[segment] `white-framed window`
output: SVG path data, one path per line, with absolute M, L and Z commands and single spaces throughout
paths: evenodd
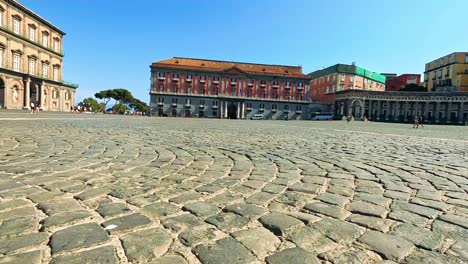
M 21 61 L 21 55 L 17 53 L 13 53 L 13 70 L 16 71 L 20 71 Z
M 465 55 L 465 63 L 468 63 L 468 55 Z
M 42 66 L 42 76 L 46 78 L 48 77 L 48 67 L 49 67 L 48 63 L 43 63 Z
M 58 81 L 59 79 L 59 66 L 54 66 L 53 69 L 53 79 L 54 81 Z
M 58 39 L 54 39 L 54 51 L 59 52 L 60 48 L 59 44 L 59 40 Z
M 42 44 L 44 47 L 48 47 L 49 45 L 49 33 L 47 32 L 43 32 L 42 37 Z
M 19 34 L 20 34 L 20 22 L 19 18 L 15 17 L 13 17 L 13 29 L 14 33 Z
M 36 29 L 34 27 L 30 26 L 29 29 L 29 38 L 31 41 L 35 41 Z
M 4 10 L 2 9 L 0 9 L 0 26 L 4 25 L 3 24 L 3 18 Z
M 52 92 L 52 97 L 53 99 L 57 99 L 58 97 L 58 92 L 55 88 Z
M 29 74 L 34 75 L 35 75 L 35 69 L 36 63 L 36 59 L 32 58 L 29 58 Z
M 350 82 L 354 82 L 354 75 L 350 75 Z

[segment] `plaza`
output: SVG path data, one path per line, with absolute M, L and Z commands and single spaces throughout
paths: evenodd
M 414 130 L 411 125 L 367 122 L 258 121 L 242 120 L 166 118 L 54 113 L 29 114 L 0 112 L 0 263 L 349 263 L 467 263 L 468 256 L 468 126 L 429 126 Z

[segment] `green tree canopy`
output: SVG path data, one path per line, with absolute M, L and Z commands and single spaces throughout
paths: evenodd
M 102 111 L 100 110 L 104 107 L 104 103 L 99 103 L 98 101 L 91 97 L 87 98 L 86 98 L 81 102 L 77 104 L 82 107 L 85 107 L 89 110 L 96 111 Z
M 129 90 L 121 88 L 117 88 L 119 89 L 105 90 L 101 91 L 95 94 L 96 98 L 104 100 L 103 107 L 99 110 L 103 111 L 106 109 L 107 105 L 112 98 L 116 101 L 116 105 L 112 109 L 117 112 L 122 113 L 122 109 L 124 113 L 127 110 L 134 109 L 132 110 L 146 113 L 149 109 L 149 106 L 144 102 L 138 99 L 134 98 Z M 119 111 L 115 110 L 118 109 Z M 125 111 L 124 108 L 125 105 Z

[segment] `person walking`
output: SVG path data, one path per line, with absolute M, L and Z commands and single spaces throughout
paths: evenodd
M 424 128 L 423 123 L 423 117 L 421 116 L 419 116 L 418 123 L 422 128 Z
M 416 130 L 419 126 L 419 117 L 417 116 L 415 116 L 413 128 L 416 128 Z
M 30 114 L 34 114 L 35 109 L 35 105 L 32 101 L 30 104 L 31 112 Z

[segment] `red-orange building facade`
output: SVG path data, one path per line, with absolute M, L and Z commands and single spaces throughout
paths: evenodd
M 327 103 L 334 103 L 336 98 L 334 93 L 347 90 L 358 90 L 381 91 L 385 91 L 385 76 L 358 67 L 354 65 L 348 65 L 338 64 L 327 68 L 310 73 L 311 80 L 310 85 L 310 95 L 312 100 Z
M 386 91 L 397 91 L 403 88 L 405 88 L 406 85 L 411 84 L 415 84 L 419 86 L 421 85 L 421 74 L 403 74 L 392 78 L 387 78 L 386 83 Z
M 156 115 L 181 116 L 205 116 L 225 118 L 249 118 L 256 114 L 261 114 L 267 119 L 285 118 L 290 119 L 305 119 L 307 115 L 307 108 L 310 101 L 309 88 L 310 77 L 302 73 L 302 68 L 296 66 L 274 65 L 195 59 L 176 57 L 156 62 L 151 65 L 151 103 L 152 113 Z M 165 100 L 170 100 L 170 104 Z

